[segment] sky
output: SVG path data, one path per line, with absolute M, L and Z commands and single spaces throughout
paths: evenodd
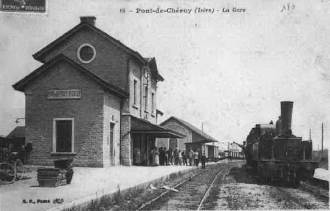
M 0 135 L 7 135 L 15 126 L 25 124 L 22 120 L 16 125 L 15 118 L 24 117 L 25 95 L 15 90 L 11 86 L 42 64 L 31 57 L 36 52 L 79 23 L 79 16 L 91 15 L 96 16 L 96 26 L 146 57 L 156 57 L 157 66 L 165 81 L 158 84 L 158 108 L 164 112 L 163 120 L 171 116 L 177 116 L 199 127 L 203 124 L 204 131 L 220 141 L 230 141 L 243 142 L 254 124 L 275 122 L 280 113 L 280 101 L 285 100 L 294 101 L 292 126 L 293 134 L 308 139 L 311 127 L 314 149 L 321 146 L 321 122 L 325 124 L 325 146 L 329 147 L 330 121 L 330 0 L 313 0 L 287 1 L 243 0 L 239 1 L 199 0 L 186 1 L 172 0 L 163 1 L 159 0 L 116 1 L 102 0 L 95 1 L 85 0 L 48 0 L 47 5 L 47 14 L 40 14 L 0 12 L 0 94 L 1 98 L 0 109 Z M 195 9 L 196 7 L 220 10 L 214 13 L 166 14 L 156 14 L 136 13 L 136 9 L 178 8 Z M 221 12 L 224 7 L 232 10 L 233 7 L 246 9 L 244 13 L 231 12 L 225 13 Z M 120 8 L 125 8 L 126 13 L 120 13 Z

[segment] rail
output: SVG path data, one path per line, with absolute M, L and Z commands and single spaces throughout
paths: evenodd
M 221 168 L 215 173 L 214 172 L 214 176 L 210 178 L 210 184 L 209 182 L 205 192 L 202 195 L 201 200 L 200 200 L 196 203 L 197 207 L 197 210 L 200 210 L 208 197 L 211 190 L 214 185 L 214 184 L 218 177 L 229 169 L 227 165 L 223 166 L 217 166 L 217 168 Z M 153 206 L 153 203 L 155 203 L 163 197 L 173 191 L 171 190 L 166 190 L 150 200 L 142 204 L 137 210 L 144 210 L 149 207 Z M 192 184 L 194 184 L 192 180 L 194 178 L 206 173 L 205 171 L 201 171 L 193 175 L 181 182 L 175 185 L 174 188 L 177 189 L 187 183 L 192 182 Z M 224 173 L 222 181 L 225 175 Z
M 209 193 L 211 189 L 212 188 L 214 183 L 220 174 L 224 172 L 227 169 L 221 169 L 223 170 L 219 170 L 219 171 L 215 176 L 213 179 L 213 180 L 207 189 L 203 196 L 202 200 L 201 200 L 197 209 L 199 211 L 202 207 L 203 204 L 209 195 Z

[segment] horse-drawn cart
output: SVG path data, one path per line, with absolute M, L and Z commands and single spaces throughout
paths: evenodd
M 23 178 L 25 171 L 25 169 L 23 163 L 20 159 L 19 159 L 14 158 L 7 161 L 0 163 L 0 180 L 3 182 L 8 182 L 10 183 Z

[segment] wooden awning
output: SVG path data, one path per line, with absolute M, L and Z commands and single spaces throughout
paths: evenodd
M 152 135 L 159 138 L 183 138 L 186 136 L 185 135 L 169 129 L 167 129 L 161 126 L 153 124 L 150 122 L 146 120 L 131 116 L 131 133 L 134 134 L 147 134 Z
M 202 140 L 198 141 L 185 143 L 187 145 L 196 145 L 210 143 L 215 142 L 217 141 L 211 140 Z

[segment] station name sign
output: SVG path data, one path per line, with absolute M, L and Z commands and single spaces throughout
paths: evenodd
M 46 12 L 46 0 L 0 0 L 0 5 L 1 5 L 0 9 L 1 11 L 16 12 L 34 12 L 41 13 Z
M 81 97 L 81 90 L 79 89 L 70 89 L 68 90 L 50 90 L 49 89 L 47 98 L 50 99 L 80 99 Z

